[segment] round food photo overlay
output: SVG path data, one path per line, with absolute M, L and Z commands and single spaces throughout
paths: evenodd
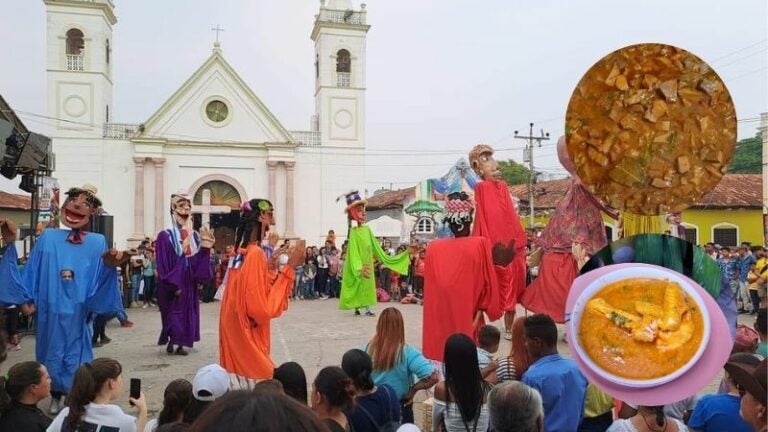
M 642 215 L 657 215 L 672 211 L 680 211 L 694 204 L 717 185 L 730 163 L 735 146 L 737 117 L 731 97 L 723 81 L 707 63 L 684 49 L 664 44 L 649 43 L 628 46 L 608 54 L 589 69 L 573 91 L 566 114 L 566 141 L 568 153 L 580 178 L 590 191 L 611 207 Z

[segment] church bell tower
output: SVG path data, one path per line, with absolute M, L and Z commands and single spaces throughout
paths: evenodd
M 366 37 L 370 26 L 366 24 L 366 4 L 362 3 L 358 9 L 354 8 L 350 0 L 327 0 L 321 0 L 320 12 L 316 17 L 311 37 L 315 44 L 315 102 L 316 124 L 312 126 L 320 131 L 321 145 L 338 147 L 365 148 L 365 105 L 366 75 Z
M 47 18 L 47 53 L 48 115 L 58 120 L 50 132 L 53 137 L 101 136 L 103 124 L 112 120 L 112 62 L 111 56 L 113 27 L 117 21 L 112 0 L 44 0 Z

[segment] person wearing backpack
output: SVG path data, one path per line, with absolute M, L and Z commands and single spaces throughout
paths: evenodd
M 364 351 L 357 349 L 353 349 L 346 352 L 342 359 L 342 368 L 352 380 L 356 393 L 356 406 L 350 411 L 346 413 L 349 420 L 356 432 L 395 432 L 400 425 L 400 404 L 394 389 L 385 383 L 379 386 L 374 385 L 371 375 L 373 367 L 371 357 Z

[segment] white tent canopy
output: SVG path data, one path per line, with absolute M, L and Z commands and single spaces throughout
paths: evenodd
M 376 219 L 366 222 L 366 225 L 368 225 L 376 237 L 389 237 L 400 238 L 402 230 L 403 223 L 386 215 L 383 215 Z

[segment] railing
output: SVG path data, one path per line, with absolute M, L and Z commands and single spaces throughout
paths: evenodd
M 337 87 L 346 88 L 351 87 L 351 73 L 347 72 L 337 72 Z
M 327 22 L 351 24 L 364 25 L 365 23 L 365 13 L 363 12 L 349 10 L 345 11 L 322 9 L 318 20 L 322 22 Z
M 319 131 L 290 131 L 291 134 L 299 146 L 316 147 L 321 145 L 321 137 Z
M 116 123 L 103 123 L 103 139 L 126 140 L 131 139 L 136 133 L 138 127 L 136 124 Z
M 67 54 L 67 70 L 74 71 L 84 71 L 84 56 L 81 54 Z

